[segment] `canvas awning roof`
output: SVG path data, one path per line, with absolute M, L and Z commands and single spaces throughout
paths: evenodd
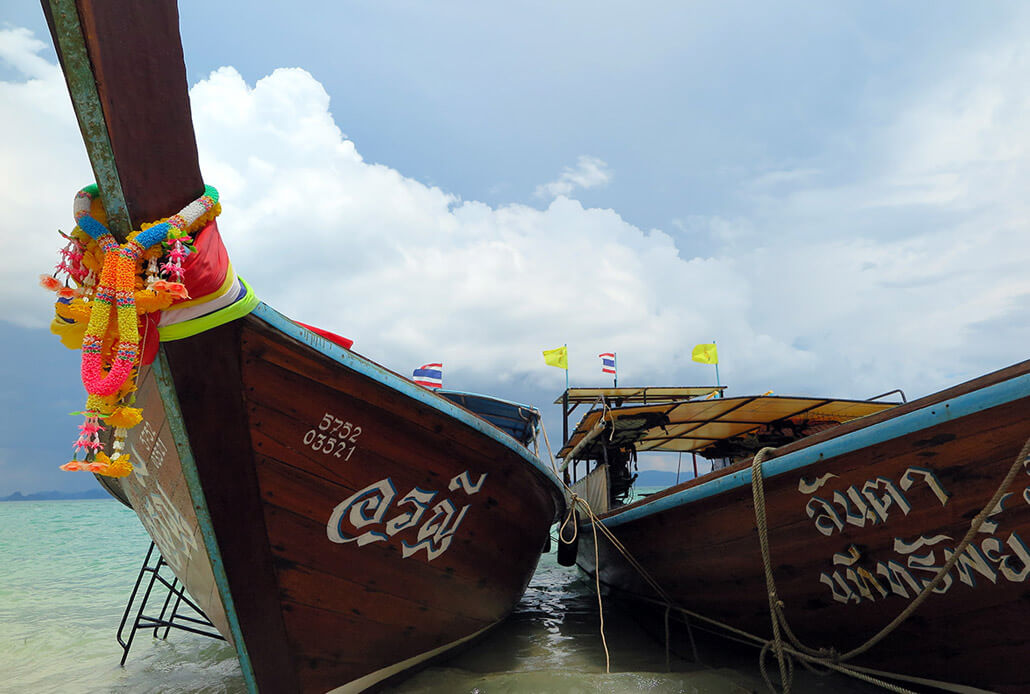
M 564 458 L 593 430 L 604 413 L 605 422 L 614 422 L 615 442 L 621 444 L 633 443 L 638 452 L 653 451 L 692 452 L 703 449 L 718 441 L 747 434 L 773 422 L 798 419 L 841 423 L 894 407 L 896 403 L 805 397 L 762 395 L 687 401 L 592 410 L 585 415 L 557 457 Z M 610 439 L 613 435 L 609 429 L 598 438 Z M 591 443 L 590 447 L 582 446 L 578 454 L 583 454 L 596 444 Z
M 724 390 L 726 386 L 694 386 L 688 387 L 666 386 L 650 386 L 652 387 L 590 388 L 571 388 L 567 391 L 569 404 L 594 403 L 603 397 L 609 403 L 618 402 L 624 404 L 641 404 L 680 401 L 706 397 Z M 559 396 L 553 404 L 563 404 L 563 396 Z

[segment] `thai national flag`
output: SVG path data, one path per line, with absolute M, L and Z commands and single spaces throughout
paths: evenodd
M 616 375 L 616 366 L 615 353 L 603 353 L 598 355 L 602 362 L 602 372 L 608 374 Z
M 442 363 L 428 363 L 414 370 L 413 375 L 413 379 L 416 384 L 433 389 L 437 389 L 442 387 Z

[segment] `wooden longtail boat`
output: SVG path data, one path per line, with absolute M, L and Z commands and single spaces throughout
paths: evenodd
M 133 507 L 169 565 L 221 634 L 235 646 L 249 691 L 271 692 L 360 691 L 400 675 L 475 638 L 503 620 L 523 594 L 565 501 L 557 478 L 525 445 L 466 409 L 348 350 L 349 342 L 301 326 L 254 299 L 252 290 L 234 276 L 212 219 L 195 235 L 196 252 L 187 261 L 184 281 L 194 299 L 168 308 L 148 329 L 138 376 L 135 406 L 142 408 L 142 422 L 129 429 L 123 444 L 135 468 L 126 478 L 104 478 L 106 487 Z M 43 3 L 97 178 L 111 230 L 122 235 L 142 222 L 170 216 L 203 192 L 190 113 L 175 3 L 167 0 L 101 2 L 54 0 Z M 210 289 L 202 290 L 205 262 Z
M 667 603 L 767 640 L 774 638 L 768 589 L 781 601 L 783 617 L 801 643 L 814 649 L 833 648 L 846 667 L 889 674 L 899 680 L 958 691 L 1030 692 L 1030 514 L 1030 360 L 920 399 L 888 408 L 878 403 L 800 398 L 754 397 L 640 403 L 628 390 L 586 414 L 558 456 L 594 462 L 594 468 L 573 487 L 627 551 L 621 552 L 601 534 L 596 544 L 581 515 L 576 562 L 616 596 L 658 606 L 659 621 Z M 624 503 L 626 467 L 642 451 L 677 451 L 737 460 L 734 464 L 631 503 Z M 928 593 L 912 614 L 865 651 L 851 655 L 918 599 L 923 590 Z M 765 526 L 773 586 L 767 586 L 759 534 Z M 761 454 L 757 489 L 752 489 L 753 458 L 765 446 L 775 447 Z M 760 490 L 764 503 L 763 521 L 755 519 Z M 977 528 L 965 548 L 958 551 L 972 524 Z M 988 507 L 1003 484 L 1000 502 Z

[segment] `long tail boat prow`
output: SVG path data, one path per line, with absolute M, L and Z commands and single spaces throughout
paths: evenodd
M 556 475 L 529 449 L 538 416 L 533 410 L 482 396 L 434 393 L 354 353 L 347 339 L 291 321 L 263 303 L 234 269 L 217 230 L 218 192 L 202 180 L 191 119 L 176 7 L 172 0 L 43 0 L 45 9 L 97 181 L 75 197 L 76 230 L 65 239 L 66 283 L 52 282 L 59 296 L 53 329 L 66 344 L 82 344 L 87 403 L 77 458 L 64 467 L 98 473 L 111 491 L 132 506 L 176 576 L 213 624 L 235 648 L 250 692 L 358 692 L 404 674 L 476 638 L 504 619 L 521 597 L 549 540 L 549 527 L 564 511 L 564 496 Z

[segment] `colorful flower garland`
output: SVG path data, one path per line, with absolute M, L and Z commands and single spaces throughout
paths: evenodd
M 60 467 L 65 470 L 84 470 L 114 477 L 124 477 L 133 470 L 124 446 L 127 430 L 142 421 L 142 412 L 126 401 L 134 390 L 141 352 L 138 314 L 166 309 L 174 301 L 190 298 L 183 282 L 183 261 L 194 251 L 191 235 L 220 213 L 217 190 L 205 185 L 205 193 L 171 218 L 148 224 L 130 234 L 126 242 L 120 245 L 98 217 L 106 220 L 96 184 L 82 189 L 75 197 L 74 214 L 77 226 L 72 235 L 61 234 L 68 240 L 53 275 L 43 275 L 41 285 L 58 293 L 52 329 L 67 346 L 82 346 L 81 378 L 87 392 L 86 409 L 72 460 Z M 110 456 L 105 451 L 99 435 L 104 429 L 101 419 L 116 430 Z

